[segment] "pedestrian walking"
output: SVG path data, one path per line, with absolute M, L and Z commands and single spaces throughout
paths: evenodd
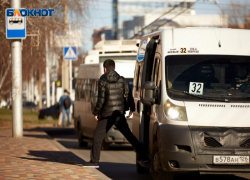
M 67 114 L 68 121 L 67 125 L 70 126 L 71 123 L 70 118 L 70 110 L 71 104 L 74 104 L 70 97 L 70 93 L 65 89 L 64 91 L 64 95 L 61 96 L 59 102 L 60 107 L 61 105 L 62 113 L 62 118 L 63 126 L 65 126 L 65 115 Z M 60 116 L 59 118 L 59 123 L 60 121 Z
M 89 163 L 88 161 L 84 166 L 93 167 L 99 168 L 100 153 L 102 142 L 107 133 L 114 124 L 117 128 L 125 137 L 131 144 L 135 150 L 143 159 L 148 159 L 147 154 L 141 143 L 137 139 L 132 133 L 128 125 L 127 121 L 125 117 L 125 111 L 130 109 L 130 116 L 134 110 L 135 112 L 135 106 L 133 98 L 131 93 L 129 93 L 129 86 L 124 77 L 120 76 L 115 70 L 115 63 L 112 59 L 108 59 L 103 63 L 104 69 L 104 74 L 100 78 L 98 85 L 98 99 L 96 105 L 93 111 L 94 118 L 97 122 L 97 126 L 94 135 L 94 140 L 90 155 L 91 159 Z
M 61 126 L 62 124 L 62 107 L 61 104 L 59 108 L 60 112 L 58 119 L 58 126 Z

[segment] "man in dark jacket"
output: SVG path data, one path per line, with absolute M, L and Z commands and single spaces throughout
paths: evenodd
M 98 122 L 97 125 L 94 136 L 94 142 L 91 151 L 91 161 L 88 163 L 86 163 L 86 166 L 95 167 L 99 167 L 100 152 L 102 143 L 102 141 L 111 127 L 115 125 L 119 130 L 126 138 L 132 145 L 136 152 L 146 159 L 147 155 L 141 144 L 132 133 L 127 123 L 126 119 L 124 115 L 126 110 L 127 110 L 124 105 L 126 100 L 130 110 L 130 116 L 134 110 L 135 112 L 135 106 L 133 98 L 131 93 L 129 93 L 129 86 L 124 77 L 120 76 L 115 70 L 115 63 L 112 59 L 108 59 L 103 63 L 104 69 L 104 74 L 100 78 L 98 85 L 98 98 L 95 109 L 93 111 L 94 119 Z

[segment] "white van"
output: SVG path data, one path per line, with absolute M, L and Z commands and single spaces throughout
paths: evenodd
M 87 146 L 87 143 L 93 141 L 94 133 L 97 123 L 94 119 L 92 112 L 95 107 L 97 101 L 98 89 L 98 81 L 101 76 L 104 72 L 103 67 L 103 62 L 98 64 L 84 64 L 80 65 L 76 81 L 75 88 L 74 115 L 74 124 L 75 130 L 78 134 L 78 138 L 79 146 Z M 132 89 L 135 64 L 135 61 L 115 61 L 116 65 L 115 69 L 119 74 L 125 78 L 129 84 L 131 91 Z M 111 143 L 121 144 L 128 143 L 126 139 L 114 125 L 109 131 L 103 141 L 102 148 L 104 150 L 108 149 Z M 131 118 L 127 119 L 130 129 L 132 124 Z
M 148 150 L 151 157 L 151 163 L 150 167 L 142 163 L 137 157 L 137 171 L 141 173 L 148 172 L 151 167 L 152 179 L 173 179 L 175 173 L 184 172 L 199 172 L 203 174 L 218 173 L 235 173 L 250 172 L 249 158 L 250 154 L 250 30 L 245 30 L 206 28 L 182 28 L 176 29 L 159 31 L 142 37 L 138 53 L 133 85 L 133 94 L 136 104 L 136 111 L 132 120 L 132 131 Z

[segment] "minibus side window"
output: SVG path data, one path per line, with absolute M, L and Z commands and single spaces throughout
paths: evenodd
M 152 80 L 153 69 L 154 65 L 154 59 L 157 46 L 157 43 L 154 41 L 157 39 L 151 39 L 149 43 L 148 42 L 147 47 L 145 55 L 144 60 L 146 64 L 144 64 L 144 66 L 145 70 L 143 70 L 145 73 L 144 81 L 148 81 Z
M 75 83 L 75 100 L 78 100 L 78 88 L 79 80 L 77 79 Z
M 89 102 L 90 100 L 90 92 L 91 88 L 90 79 L 87 79 L 86 82 L 85 90 L 86 102 Z
M 84 97 L 85 101 L 88 101 L 88 83 L 89 79 L 85 79 L 84 86 L 83 84 Z
M 139 84 L 140 70 L 140 66 L 138 66 L 138 68 L 136 80 L 136 91 L 140 90 L 139 89 Z
M 91 79 L 93 80 L 90 80 L 91 87 L 90 91 L 90 95 L 91 99 L 95 96 L 95 87 L 96 83 L 95 85 L 95 80 Z
M 156 58 L 155 60 L 154 69 L 153 80 L 157 86 L 158 81 L 159 67 L 159 58 Z
M 97 97 L 98 95 L 98 82 L 100 81 L 96 80 L 96 93 L 95 91 L 96 95 Z
M 77 99 L 80 100 L 81 92 L 81 86 L 82 80 L 80 78 L 78 81 L 78 88 L 77 86 L 78 90 Z
M 85 88 L 84 90 L 85 86 L 85 81 L 87 80 L 83 79 L 81 85 L 81 96 L 80 97 L 82 100 L 85 99 Z
M 87 103 L 88 99 L 88 83 L 89 79 L 86 79 L 84 84 L 83 88 L 85 95 L 85 100 Z
M 91 80 L 91 95 L 90 93 L 91 101 L 91 109 L 92 111 L 95 107 L 97 100 L 97 95 L 98 97 L 97 92 L 98 88 L 97 90 L 98 81 L 94 80 Z
M 158 87 L 160 88 L 161 84 L 162 72 L 161 65 L 161 61 L 159 61 L 158 75 L 157 78 L 156 82 Z
M 93 101 L 94 105 L 96 104 L 98 97 L 98 80 L 95 80 L 95 89 L 93 97 L 94 97 Z
M 152 82 L 153 80 L 155 84 L 159 89 L 160 91 L 161 81 L 161 67 L 160 58 L 156 57 L 154 63 L 154 70 L 152 76 Z M 159 96 L 157 100 L 156 99 L 156 104 L 158 104 L 159 106 L 161 98 Z
M 90 103 L 91 101 L 91 100 L 93 92 L 93 88 L 94 80 L 92 79 L 90 79 L 89 84 L 89 96 L 90 94 L 89 99 Z

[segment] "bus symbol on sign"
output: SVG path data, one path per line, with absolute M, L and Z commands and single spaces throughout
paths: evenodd
M 19 24 L 20 26 L 23 22 L 23 19 L 21 18 L 10 18 L 9 20 L 9 24 L 12 25 L 15 23 Z

